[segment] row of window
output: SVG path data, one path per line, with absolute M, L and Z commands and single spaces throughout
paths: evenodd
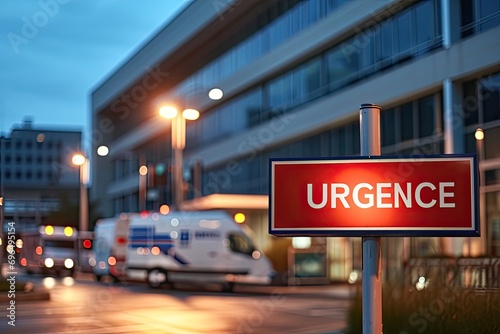
M 25 140 L 17 139 L 3 139 L 3 147 L 7 150 L 15 149 L 20 150 L 32 149 L 33 148 L 38 150 L 40 149 L 47 150 L 53 149 L 57 150 L 61 150 L 63 146 L 62 142 L 60 141 L 55 142 L 51 141 L 34 142 L 33 140 L 29 139 Z
M 7 169 L 3 175 L 3 181 L 10 181 L 14 180 L 18 181 L 23 180 L 36 180 L 40 181 L 45 180 L 52 180 L 62 177 L 59 173 L 52 171 L 39 171 L 35 172 L 31 171 L 23 171 L 25 172 L 17 171 L 13 172 Z
M 242 159 L 229 167 L 225 166 L 209 171 L 204 171 L 203 177 L 202 194 L 206 195 L 219 192 L 226 193 L 239 193 L 264 194 L 268 193 L 269 168 L 268 164 L 269 158 L 291 157 L 298 158 L 307 158 L 358 155 L 360 154 L 360 130 L 359 119 L 343 126 L 322 133 L 258 155 L 253 155 Z M 390 109 L 381 111 L 381 141 L 383 154 L 436 154 L 443 153 L 442 118 L 440 94 L 433 94 Z
M 224 138 L 231 134 L 268 120 L 274 113 L 286 111 L 319 97 L 330 93 L 386 68 L 420 55 L 441 46 L 440 0 L 431 1 L 422 1 L 340 43 L 324 53 L 297 66 L 291 70 L 271 80 L 262 86 L 240 96 L 203 115 L 203 119 L 196 123 L 188 126 L 188 142 L 191 148 L 211 141 Z M 465 27 L 470 21 L 474 28 L 475 33 L 500 25 L 500 21 L 496 19 L 500 14 L 500 2 L 488 0 L 463 0 L 461 6 L 462 19 L 461 28 Z M 467 12 L 471 6 L 475 9 L 471 13 Z M 405 105 L 401 114 L 406 116 Z M 488 93 L 492 87 L 486 87 Z
M 294 143 L 261 155 L 241 160 L 233 171 L 238 169 L 237 173 L 229 175 L 226 167 L 206 172 L 203 178 L 204 182 L 203 190 L 204 194 L 220 191 L 238 193 L 267 193 L 268 189 L 266 184 L 268 168 L 268 157 L 315 157 L 328 156 L 359 155 L 359 121 L 352 123 Z M 440 92 L 385 110 L 381 111 L 381 142 L 383 154 L 437 154 L 444 153 L 442 101 Z M 500 139 L 500 71 L 484 77 L 463 83 L 462 103 L 456 111 L 460 113 L 465 125 L 465 152 L 478 152 L 478 142 L 473 135 L 480 124 L 485 134 L 484 147 L 481 149 L 485 159 L 500 158 L 500 152 L 496 144 Z M 486 173 L 487 183 L 492 184 L 497 183 L 499 179 L 497 169 Z M 217 180 L 225 178 L 216 177 L 222 173 L 232 181 L 217 185 Z
M 34 163 L 39 164 L 45 163 L 47 164 L 51 164 L 54 162 L 61 163 L 62 159 L 61 155 L 44 157 L 40 155 L 38 155 L 35 159 L 33 156 L 26 154 L 25 156 L 19 155 L 16 156 L 14 160 L 11 155 L 6 155 L 3 160 L 4 161 L 0 160 L 1 161 L 7 165 L 12 164 L 10 163 L 21 164 L 30 164 Z M 0 158 L 1 160 L 1 155 Z
M 195 86 L 197 91 L 206 91 L 214 86 L 219 82 L 223 80 L 293 36 L 335 11 L 350 0 L 309 0 L 305 1 L 295 0 L 281 0 L 276 2 L 265 12 L 254 21 L 256 26 L 246 28 L 256 30 L 255 32 L 186 80 L 177 87 L 175 95 L 189 97 Z
M 39 212 L 46 213 L 54 211 L 59 209 L 60 205 L 59 201 L 55 199 L 46 199 L 39 201 L 33 200 L 7 199 L 5 202 L 5 213 L 9 213 L 34 212 Z
M 437 0 L 419 2 L 375 26 L 365 30 L 264 84 L 260 87 L 244 94 L 203 115 L 202 121 L 188 125 L 188 143 L 193 147 L 204 144 L 210 141 L 223 138 L 264 121 L 277 112 L 285 112 L 319 97 L 329 94 L 345 86 L 383 69 L 419 55 L 441 45 L 440 19 Z

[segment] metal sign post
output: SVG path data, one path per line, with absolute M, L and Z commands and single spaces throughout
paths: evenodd
M 374 333 L 378 334 L 382 333 L 382 293 L 381 270 L 381 237 L 362 237 L 362 326 L 364 334 L 370 333 Z M 360 107 L 360 132 L 361 154 L 363 156 L 381 155 L 380 132 L 380 107 L 373 104 L 362 104 Z

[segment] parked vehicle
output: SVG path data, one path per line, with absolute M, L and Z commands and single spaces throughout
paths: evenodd
M 20 252 L 19 261 L 20 265 L 25 268 L 27 273 L 60 274 L 64 271 L 69 271 L 72 275 L 78 263 L 78 255 L 76 242 L 77 238 L 77 230 L 72 227 L 54 226 L 49 225 L 45 226 L 41 226 L 36 230 L 20 232 L 20 238 L 24 242 Z
M 200 283 L 215 283 L 222 284 L 226 290 L 231 290 L 236 283 L 266 285 L 270 284 L 274 272 L 269 260 L 253 245 L 248 233 L 226 213 L 221 211 L 200 211 L 196 212 L 172 212 L 167 215 L 161 215 L 157 213 L 146 215 L 137 215 L 129 217 L 128 236 L 128 245 L 125 258 L 126 274 L 130 279 L 147 281 L 150 287 L 157 288 L 163 284 L 181 282 Z
M 127 243 L 127 237 L 129 221 L 129 217 L 134 214 L 122 214 L 118 217 L 102 219 L 97 221 L 94 231 L 93 251 L 95 258 L 95 265 L 92 270 L 99 282 L 104 276 L 108 276 L 117 281 L 124 278 L 125 272 L 125 259 Z

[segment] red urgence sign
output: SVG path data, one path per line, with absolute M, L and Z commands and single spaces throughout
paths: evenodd
M 477 165 L 476 155 L 440 155 L 417 157 L 352 157 L 329 160 L 324 159 L 310 160 L 270 159 L 270 201 L 269 208 L 270 234 L 280 235 L 383 236 L 479 236 Z

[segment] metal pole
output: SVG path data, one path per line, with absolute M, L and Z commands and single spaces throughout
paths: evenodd
M 3 176 L 5 167 L 4 161 L 4 157 L 6 153 L 4 149 L 4 138 L 0 131 L 0 277 L 2 276 L 1 271 L 3 260 L 3 253 L 7 243 L 4 239 L 4 204 L 5 206 L 4 180 Z
M 381 270 L 381 237 L 362 237 L 362 244 L 363 258 L 362 267 L 362 326 L 364 334 L 378 334 L 382 333 L 382 293 Z M 360 107 L 360 132 L 361 156 L 379 156 L 381 153 L 380 136 L 380 107 L 373 104 L 362 104 Z
M 88 160 L 86 157 L 84 163 L 80 167 L 80 222 L 79 231 L 88 231 L 88 203 L 87 186 L 88 176 L 87 178 L 88 168 Z
M 138 201 L 139 201 L 138 206 L 139 211 L 147 210 L 146 209 L 146 203 L 147 181 L 147 177 L 148 173 L 151 173 L 151 171 L 147 171 L 143 176 L 143 171 L 141 171 L 141 167 L 146 165 L 145 157 L 144 154 L 139 154 L 139 167 L 138 174 L 139 180 Z
M 174 195 L 174 205 L 176 210 L 179 210 L 180 205 L 183 200 L 183 151 L 185 144 L 185 124 L 186 120 L 179 114 L 172 120 L 172 144 L 174 163 L 173 191 Z

